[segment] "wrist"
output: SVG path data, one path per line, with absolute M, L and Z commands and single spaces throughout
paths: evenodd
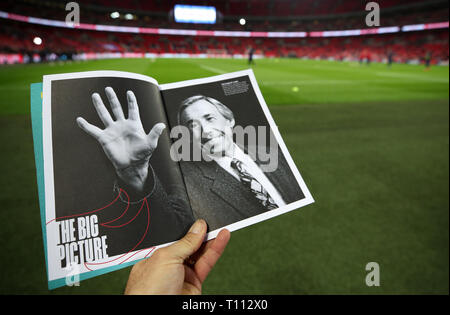
M 128 167 L 120 169 L 116 169 L 116 172 L 119 178 L 127 185 L 134 189 L 137 193 L 142 193 L 144 189 L 148 175 L 148 170 L 149 162 L 147 161 L 142 163 L 128 166 Z

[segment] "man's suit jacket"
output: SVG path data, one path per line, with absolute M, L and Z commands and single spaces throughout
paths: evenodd
M 262 213 L 267 211 L 249 190 L 238 180 L 213 161 L 209 162 L 202 161 L 196 162 L 191 161 L 180 163 L 193 214 L 195 218 L 202 218 L 206 220 L 210 231 Z M 287 204 L 305 198 L 282 153 L 278 149 L 278 166 L 276 170 L 272 172 L 265 172 L 266 176 L 278 191 Z M 261 163 L 258 159 L 254 161 L 259 165 Z

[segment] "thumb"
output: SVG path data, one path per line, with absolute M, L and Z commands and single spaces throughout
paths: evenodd
M 188 232 L 183 238 L 171 245 L 165 248 L 167 253 L 174 258 L 178 259 L 181 264 L 182 262 L 197 251 L 201 247 L 202 243 L 205 238 L 206 230 L 206 222 L 201 219 L 195 222 L 192 226 Z
M 159 123 L 153 126 L 153 127 L 147 136 L 148 143 L 153 147 L 156 147 L 160 136 L 165 128 L 166 127 L 164 123 Z

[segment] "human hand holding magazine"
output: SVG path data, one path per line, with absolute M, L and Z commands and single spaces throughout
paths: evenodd
M 312 203 L 313 199 L 287 149 L 259 89 L 252 71 L 246 70 L 207 78 L 160 85 L 153 78 L 133 73 L 110 71 L 96 71 L 43 76 L 43 84 L 33 84 L 31 88 L 33 133 L 43 233 L 46 256 L 49 288 L 56 288 L 68 284 L 74 278 L 81 280 L 128 266 L 152 255 L 156 248 L 168 245 L 182 237 L 196 219 L 203 218 L 208 226 L 207 240 L 214 238 L 223 227 L 233 231 Z

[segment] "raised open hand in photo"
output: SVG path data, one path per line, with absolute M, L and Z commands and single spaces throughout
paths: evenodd
M 125 118 L 121 105 L 114 91 L 111 87 L 106 87 L 105 91 L 115 118 L 114 121 L 106 108 L 99 94 L 94 92 L 92 95 L 92 100 L 99 117 L 105 126 L 105 130 L 91 124 L 80 116 L 76 120 L 80 128 L 97 140 L 102 147 L 106 155 L 113 165 L 117 174 L 123 181 L 137 190 L 142 191 L 147 177 L 149 160 L 157 146 L 158 140 L 165 127 L 164 123 L 159 123 L 154 126 L 148 134 L 145 133 L 140 119 L 139 110 L 136 98 L 132 91 L 127 91 L 128 111 L 128 118 Z

